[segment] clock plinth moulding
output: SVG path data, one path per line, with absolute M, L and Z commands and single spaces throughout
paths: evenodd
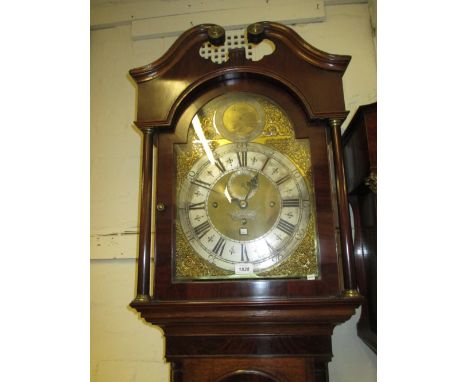
M 363 299 L 357 292 L 346 184 L 341 143 L 340 126 L 347 114 L 344 105 L 342 77 L 351 57 L 325 53 L 309 45 L 291 29 L 275 22 L 256 23 L 244 36 L 234 36 L 212 25 L 199 25 L 185 32 L 159 60 L 129 72 L 138 85 L 137 125 L 143 133 L 143 148 L 137 296 L 131 304 L 146 321 L 162 328 L 166 339 L 166 361 L 171 362 L 173 382 L 199 381 L 228 382 L 241 381 L 328 382 L 328 363 L 332 359 L 331 338 L 334 327 L 350 318 Z M 206 149 L 227 160 L 235 143 L 224 137 L 208 139 L 200 160 L 190 149 L 185 154 L 193 156 L 189 170 L 193 172 L 187 197 L 177 199 L 183 182 L 176 150 L 189 144 L 188 138 L 195 128 L 192 120 L 210 101 L 231 94 L 245 93 L 269 99 L 283 110 L 293 129 L 293 136 L 273 142 L 267 134 L 252 134 L 253 143 L 245 144 L 251 149 L 264 143 L 280 165 L 269 170 L 249 164 L 247 173 L 242 168 L 251 159 L 269 161 L 265 149 L 238 154 L 238 167 L 225 168 L 226 162 L 216 165 L 215 158 L 203 162 Z M 259 195 L 267 191 L 283 202 L 274 211 L 271 225 L 249 239 L 250 230 L 240 231 L 240 240 L 232 231 L 221 228 L 223 215 L 208 209 L 220 201 L 211 198 L 216 185 L 242 180 L 229 198 L 238 200 L 233 213 L 263 213 L 277 205 L 276 198 L 263 206 Z M 232 249 L 228 262 L 239 264 L 246 263 L 245 248 L 257 250 L 265 243 L 281 260 L 269 263 L 272 269 L 280 269 L 273 276 L 239 277 L 210 276 L 209 270 L 216 266 L 215 256 L 227 258 L 226 242 Z M 176 268 L 182 251 L 188 252 L 198 268 L 206 266 L 209 278 L 178 279 Z M 300 273 L 289 276 L 284 265 L 297 251 L 307 259 L 316 259 L 318 272 L 312 278 Z M 306 235 L 312 235 L 317 248 L 307 247 L 300 221 L 300 203 L 311 203 L 311 220 L 315 227 Z M 303 142 L 310 171 L 304 171 L 292 153 L 288 160 L 279 160 L 290 151 L 276 151 L 278 146 L 294 145 Z M 155 259 L 153 292 L 150 294 L 151 223 L 155 220 Z M 274 45 L 274 51 L 260 59 L 253 60 L 256 48 L 266 41 Z M 285 179 L 294 182 L 290 174 L 277 179 L 272 175 L 276 171 L 290 171 L 302 179 L 285 190 Z M 201 56 L 201 52 L 211 40 L 214 61 Z M 307 182 L 312 198 L 297 195 Z M 179 216 L 185 216 L 186 222 L 183 230 L 178 229 Z M 235 110 L 248 110 L 254 116 L 256 108 L 243 105 Z M 153 170 L 153 146 L 157 147 L 157 162 Z M 156 207 L 152 206 L 152 187 L 156 187 Z M 215 119 L 202 119 L 202 130 Z M 219 180 L 210 184 L 206 173 Z M 270 110 L 265 119 L 279 113 Z M 177 239 L 183 237 L 182 246 L 177 245 Z M 259 259 L 268 255 L 260 251 Z M 201 199 L 191 198 L 197 192 Z M 223 181 L 224 171 L 230 175 Z M 273 243 L 274 234 L 279 238 Z

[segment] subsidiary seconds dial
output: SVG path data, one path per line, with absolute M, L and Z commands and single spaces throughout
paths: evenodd
M 293 252 L 305 236 L 310 215 L 310 201 L 308 189 L 304 180 L 294 163 L 281 153 L 265 145 L 253 143 L 226 144 L 214 151 L 210 157 L 204 156 L 195 163 L 183 183 L 178 196 L 179 217 L 184 235 L 198 255 L 218 267 L 230 271 L 235 271 L 235 264 L 244 263 L 252 264 L 255 273 L 273 268 Z

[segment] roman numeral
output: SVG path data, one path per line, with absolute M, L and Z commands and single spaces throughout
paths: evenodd
M 289 174 L 285 176 L 277 181 L 276 180 L 276 185 L 278 185 L 278 186 L 290 179 L 290 175 Z
M 245 167 L 247 164 L 247 151 L 239 151 L 241 152 L 237 152 L 237 157 L 239 164 L 240 167 Z
M 245 244 L 241 244 L 241 261 L 244 262 L 248 262 L 249 260 Z
M 299 207 L 300 203 L 299 199 L 286 199 L 282 200 L 282 207 Z
M 266 242 L 266 243 L 269 249 L 270 253 L 274 258 L 277 262 L 278 261 L 280 256 L 277 250 L 267 241 Z
M 261 170 L 263 172 L 268 163 L 271 158 L 272 157 L 267 157 L 266 161 L 265 161 Z
M 295 229 L 295 225 L 292 224 L 282 219 L 280 219 L 279 224 L 278 222 L 277 228 L 283 232 L 291 236 L 293 233 Z
M 215 162 L 216 167 L 223 173 L 226 171 L 225 167 L 221 161 L 220 158 L 217 158 Z
M 200 239 L 209 232 L 209 231 L 211 227 L 209 222 L 207 220 L 196 227 L 194 227 L 194 231 L 198 238 Z
M 224 238 L 220 237 L 213 249 L 214 254 L 219 256 L 222 257 L 226 242 Z
M 205 208 L 205 202 L 202 202 L 198 203 L 190 204 L 188 208 L 191 210 L 204 210 Z
M 266 243 L 268 247 L 271 254 L 273 255 L 277 254 L 277 252 L 271 244 L 267 241 L 266 242 Z
M 210 184 L 201 180 L 197 179 L 195 180 L 193 180 L 192 183 L 200 187 L 207 189 L 211 191 Z

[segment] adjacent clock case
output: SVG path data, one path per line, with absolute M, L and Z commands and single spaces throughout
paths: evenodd
M 361 310 L 361 316 L 357 325 L 358 335 L 376 354 L 377 350 L 377 102 L 372 104 L 360 106 L 353 117 L 343 137 L 343 149 L 350 204 L 353 212 L 355 257 L 357 282 L 360 293 L 365 297 Z
M 166 358 L 172 363 L 173 381 L 223 381 L 241 373 L 271 373 L 279 381 L 328 381 L 327 363 L 331 358 L 331 333 L 335 325 L 348 319 L 361 300 L 356 291 L 350 221 L 342 155 L 340 125 L 347 115 L 344 105 L 342 77 L 351 57 L 325 53 L 310 46 L 291 29 L 277 23 L 263 22 L 249 27 L 250 32 L 235 36 L 214 25 L 199 25 L 185 32 L 159 61 L 129 71 L 138 86 L 137 125 L 143 134 L 143 150 L 137 295 L 132 304 L 148 322 L 162 326 L 166 336 Z M 150 286 L 151 230 L 155 222 L 153 291 Z M 232 269 L 244 263 L 251 264 L 255 270 L 244 276 Z M 265 251 L 254 256 L 250 251 L 259 247 L 262 239 Z M 264 357 L 280 357 L 282 361 L 272 366 Z M 214 197 L 226 191 L 233 203 Z M 292 182 L 286 189 L 280 171 Z M 264 165 L 271 156 L 274 167 Z M 270 260 L 266 247 L 274 253 Z M 267 43 L 267 55 L 261 52 Z M 155 206 L 152 196 L 155 187 Z

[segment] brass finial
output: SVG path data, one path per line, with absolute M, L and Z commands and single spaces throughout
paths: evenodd
M 264 38 L 264 26 L 260 23 L 255 23 L 248 26 L 247 31 L 248 42 L 251 43 L 257 44 L 261 42 Z
M 219 46 L 224 44 L 225 40 L 225 29 L 218 25 L 213 25 L 208 28 L 208 34 L 209 40 L 212 45 Z

